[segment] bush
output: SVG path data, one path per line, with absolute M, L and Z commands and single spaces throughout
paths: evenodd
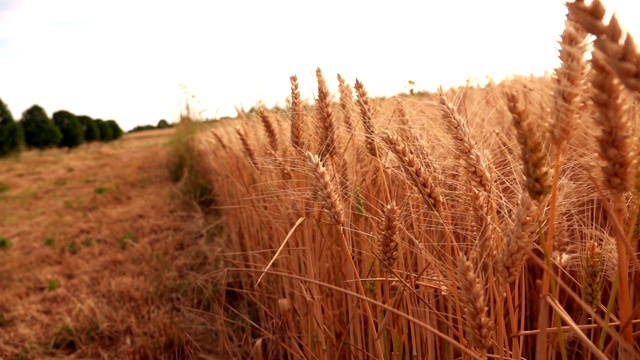
M 121 138 L 124 132 L 123 131 L 119 126 L 116 121 L 112 120 L 109 120 L 105 122 L 111 127 L 113 136 L 112 140 L 115 140 Z
M 54 113 L 52 117 L 53 121 L 60 130 L 62 134 L 62 139 L 59 146 L 63 147 L 74 148 L 80 145 L 84 140 L 84 129 L 78 118 L 73 114 L 67 111 L 61 110 Z
M 113 140 L 114 138 L 113 128 L 103 120 L 101 119 L 96 119 L 95 122 L 99 129 L 100 133 L 100 141 L 104 142 L 108 142 Z
M 34 105 L 24 112 L 22 116 L 21 123 L 24 130 L 25 141 L 27 145 L 32 148 L 44 149 L 56 146 L 62 141 L 62 133 L 54 123 L 48 117 L 44 109 L 38 105 Z
M 166 128 L 170 128 L 171 126 L 165 119 L 161 119 L 158 123 L 156 127 L 156 128 L 161 129 Z
M 100 129 L 98 125 L 95 120 L 88 116 L 84 115 L 78 116 L 78 120 L 79 120 L 83 128 L 84 132 L 84 140 L 87 142 L 100 141 L 101 138 Z
M 24 142 L 24 134 L 22 128 L 19 123 L 15 122 L 13 117 L 5 103 L 0 100 L 0 157 L 7 156 L 19 152 Z

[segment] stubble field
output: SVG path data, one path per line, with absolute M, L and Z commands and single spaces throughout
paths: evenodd
M 167 163 L 173 129 L 129 134 L 113 144 L 89 144 L 69 152 L 65 150 L 32 151 L 23 153 L 20 159 L 7 159 L 0 162 L 0 289 L 0 358 L 22 358 L 186 358 L 207 352 L 207 335 L 199 336 L 198 322 L 190 318 L 189 310 L 193 306 L 194 292 L 198 292 L 197 280 L 205 271 L 213 254 L 213 237 L 203 230 L 204 214 L 183 198 L 178 185 L 170 180 Z M 193 345 L 197 339 L 203 340 L 204 349 Z

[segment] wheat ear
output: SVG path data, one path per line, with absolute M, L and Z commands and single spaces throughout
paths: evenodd
M 611 19 L 608 24 L 604 24 L 604 18 L 606 11 L 600 0 L 593 0 L 590 5 L 586 5 L 584 0 L 578 0 L 567 4 L 571 17 L 587 31 L 597 37 L 594 43 L 595 48 L 603 54 L 603 59 L 612 69 L 626 87 L 632 91 L 636 92 L 640 92 L 640 56 L 633 37 L 628 34 L 623 38 L 624 33 L 615 15 Z
M 268 138 L 271 149 L 276 155 L 279 150 L 279 137 L 274 124 L 271 118 L 264 108 L 265 107 L 259 106 L 258 113 Z
M 298 149 L 302 150 L 306 150 L 306 145 L 304 139 L 304 127 L 305 115 L 298 86 L 297 76 L 294 75 L 290 77 L 291 87 L 291 108 L 290 112 L 291 132 L 290 138 L 293 146 Z
M 321 128 L 320 137 L 320 145 L 319 156 L 323 161 L 328 157 L 340 151 L 337 148 L 336 130 L 335 121 L 332 114 L 330 94 L 320 67 L 316 69 L 316 74 L 318 85 L 317 111 L 319 122 Z
M 385 266 L 383 270 L 388 273 L 398 259 L 398 242 L 397 238 L 398 232 L 398 209 L 395 203 L 392 202 L 383 209 L 383 221 L 380 223 L 379 230 L 380 235 L 378 244 L 379 246 L 379 255 L 380 259 Z
M 373 122 L 373 111 L 368 94 L 363 83 L 356 79 L 355 88 L 358 100 L 358 104 L 365 133 L 365 143 L 367 150 L 371 156 L 378 158 L 378 151 L 375 140 L 376 132 L 375 126 Z
M 596 242 L 592 240 L 587 242 L 585 252 L 583 255 L 583 275 L 581 291 L 582 299 L 595 310 L 600 303 L 600 299 L 603 283 L 603 255 Z
M 575 126 L 580 98 L 586 91 L 585 77 L 588 64 L 584 60 L 584 56 L 587 46 L 586 40 L 587 33 L 584 29 L 570 19 L 568 14 L 563 32 L 561 36 L 559 56 L 561 63 L 560 67 L 555 70 L 555 81 L 553 101 L 554 102 L 553 123 L 551 127 L 551 138 L 558 151 L 562 151 Z
M 508 109 L 512 116 L 512 121 L 517 134 L 517 139 L 521 149 L 521 158 L 523 165 L 523 173 L 525 182 L 525 186 L 530 196 L 534 200 L 539 201 L 551 192 L 552 186 L 552 182 L 550 170 L 547 157 L 544 148 L 544 142 L 534 124 L 529 117 L 529 113 L 525 105 L 520 101 L 520 97 L 514 93 L 505 93 Z
M 249 161 L 254 167 L 257 166 L 257 162 L 255 152 L 252 147 L 245 132 L 239 126 L 235 128 L 235 129 L 241 141 L 243 150 Z
M 387 144 L 391 152 L 396 155 L 403 169 L 427 205 L 438 213 L 443 214 L 443 200 L 442 196 L 437 188 L 433 183 L 422 166 L 418 161 L 412 151 L 395 136 L 391 134 L 387 131 L 383 131 L 382 136 L 383 141 Z
M 507 283 L 512 282 L 516 279 L 520 272 L 528 257 L 529 252 L 533 246 L 534 242 L 534 236 L 537 229 L 535 221 L 537 209 L 536 204 L 531 200 L 530 196 L 527 192 L 523 192 L 521 196 L 520 203 L 515 213 L 514 225 L 507 233 L 504 247 L 499 258 L 498 268 L 502 280 Z
M 482 282 L 476 273 L 472 264 L 463 254 L 458 259 L 458 263 L 456 275 L 458 285 L 460 300 L 464 313 L 466 336 L 469 341 L 479 350 L 484 354 L 491 345 L 491 338 L 492 328 L 491 321 L 488 315 L 488 309 L 486 305 L 484 287 Z
M 496 250 L 495 228 L 493 223 L 490 221 L 491 211 L 487 194 L 471 187 L 471 203 L 473 215 L 473 224 L 477 249 L 476 249 L 478 264 L 484 263 L 489 264 L 493 264 Z
M 224 150 L 228 150 L 228 148 L 225 142 L 217 132 L 215 129 L 212 129 L 211 132 L 212 135 L 217 141 Z
M 320 197 L 323 199 L 324 203 L 323 209 L 327 212 L 328 216 L 335 225 L 342 229 L 345 225 L 344 207 L 327 170 L 322 161 L 319 157 L 308 152 L 305 155 L 309 164 L 313 171 Z
M 352 111 L 354 106 L 353 101 L 353 93 L 351 88 L 349 84 L 347 84 L 340 74 L 337 74 L 337 79 L 339 84 L 340 102 L 340 106 L 342 110 L 343 114 L 343 120 L 348 131 L 352 134 L 355 130 L 355 126 L 352 117 Z
M 440 89 L 439 96 L 439 109 L 458 150 L 459 154 L 465 165 L 466 172 L 475 188 L 488 194 L 491 194 L 491 174 L 487 160 L 479 151 L 476 144 L 471 135 L 466 120 L 457 113 L 452 104 L 449 103 Z
M 602 170 L 605 176 L 605 184 L 612 190 L 622 193 L 630 190 L 634 184 L 634 159 L 631 153 L 631 132 L 630 123 L 626 115 L 626 111 L 622 97 L 622 87 L 605 61 L 604 56 L 600 51 L 593 51 L 592 62 L 593 75 L 591 82 L 596 92 L 592 97 L 594 104 L 598 110 L 594 120 L 602 128 L 602 133 L 598 140 L 600 147 L 600 155 L 605 161 L 605 165 Z

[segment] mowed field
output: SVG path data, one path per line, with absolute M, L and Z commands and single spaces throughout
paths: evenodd
M 167 161 L 173 129 L 128 134 L 114 143 L 84 145 L 70 152 L 57 149 L 42 152 L 34 151 L 24 152 L 20 159 L 0 160 L 0 340 L 0 359 L 57 358 L 192 358 L 198 353 L 212 353 L 206 349 L 207 339 L 190 318 L 189 305 L 198 278 L 204 273 L 213 255 L 212 236 L 203 231 L 204 215 L 181 196 L 178 184 L 170 182 Z

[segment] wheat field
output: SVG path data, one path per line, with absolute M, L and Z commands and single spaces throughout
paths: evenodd
M 227 357 L 265 359 L 574 359 L 640 358 L 637 341 L 640 295 L 637 249 L 640 238 L 640 175 L 637 170 L 640 57 L 632 38 L 624 33 L 614 18 L 606 21 L 603 5 L 597 0 L 588 5 L 581 1 L 567 3 L 568 13 L 559 48 L 560 65 L 550 77 L 515 77 L 483 87 L 466 87 L 382 99 L 369 97 L 364 83 L 356 79 L 353 86 L 338 74 L 339 92 L 331 94 L 321 69 L 316 69 L 317 90 L 313 104 L 301 100 L 296 76 L 291 77 L 291 105 L 285 110 L 260 109 L 217 124 L 198 134 L 199 164 L 213 190 L 225 230 L 220 269 L 203 280 L 215 295 L 209 319 L 218 332 L 221 352 Z

